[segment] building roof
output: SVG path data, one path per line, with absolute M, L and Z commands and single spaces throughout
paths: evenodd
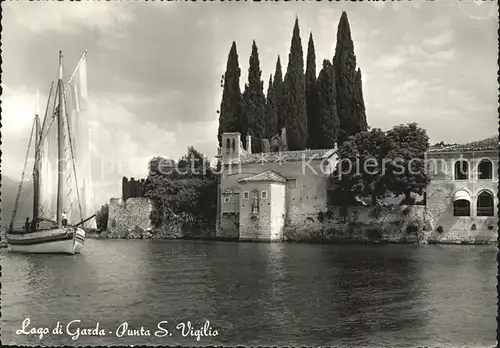
M 498 136 L 494 136 L 485 139 L 464 144 L 440 145 L 435 145 L 430 147 L 428 151 L 430 153 L 461 152 L 484 151 L 498 151 L 499 147 L 499 140 Z
M 286 183 L 286 179 L 285 179 L 276 173 L 272 171 L 266 171 L 259 174 L 251 176 L 252 177 L 244 178 L 237 181 L 240 182 L 260 182 L 264 181 L 271 182 L 275 182 Z
M 331 157 L 336 151 L 336 149 L 315 149 L 311 150 L 291 151 L 276 152 L 272 152 L 249 154 L 244 154 L 240 156 L 240 164 L 265 163 L 280 163 L 295 162 L 303 160 L 320 159 L 318 160 Z M 238 159 L 234 159 L 228 163 L 238 163 Z

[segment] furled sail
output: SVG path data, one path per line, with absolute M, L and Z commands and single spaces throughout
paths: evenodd
M 67 86 L 65 93 L 67 119 L 69 126 L 64 130 L 69 130 L 69 136 L 66 140 L 67 165 L 67 172 L 72 174 L 67 176 L 68 213 L 68 219 L 70 223 L 76 223 L 93 215 L 97 211 L 94 198 L 92 174 L 91 129 L 91 125 L 89 117 L 90 107 L 87 86 L 87 78 L 86 55 L 84 54 L 71 81 Z M 96 228 L 96 220 L 93 218 L 85 223 L 83 227 L 92 228 Z

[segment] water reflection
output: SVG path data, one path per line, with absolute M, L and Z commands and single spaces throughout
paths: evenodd
M 3 257 L 2 319 L 4 344 L 57 345 L 122 345 L 139 344 L 162 345 L 304 345 L 366 346 L 469 345 L 494 346 L 496 295 L 496 248 L 464 246 L 346 246 L 160 241 L 90 241 L 83 254 L 78 256 L 19 255 L 8 254 Z M 99 321 L 102 327 L 114 331 L 121 322 L 127 321 L 131 328 L 145 327 L 154 332 L 159 321 L 166 320 L 173 324 L 190 321 L 198 327 L 207 319 L 219 332 L 219 337 L 205 337 L 198 341 L 192 337 L 182 337 L 178 334 L 168 339 L 153 337 L 82 337 L 75 342 L 65 335 L 47 337 L 41 342 L 35 337 L 15 336 L 14 332 L 28 315 L 39 326 L 80 319 L 87 328 Z

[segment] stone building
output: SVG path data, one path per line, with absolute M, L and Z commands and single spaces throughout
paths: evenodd
M 269 143 L 263 143 L 264 152 L 253 154 L 251 150 L 252 136 L 246 135 L 246 147 L 243 146 L 240 133 L 222 133 L 222 145 L 219 155 L 222 165 L 222 171 L 218 192 L 218 206 L 217 237 L 244 240 L 262 240 L 269 241 L 282 239 L 284 227 L 288 225 L 301 225 L 317 219 L 318 212 L 326 210 L 328 197 L 329 176 L 337 162 L 336 149 L 326 149 L 295 151 L 287 151 L 285 129 L 283 129 L 281 136 L 274 136 Z
M 437 233 L 441 239 L 475 239 L 496 240 L 497 226 L 498 217 L 497 212 L 498 199 L 497 195 L 498 183 L 498 137 L 493 137 L 481 141 L 460 145 L 443 145 L 431 147 L 426 155 L 430 179 L 430 183 L 426 191 L 426 207 L 433 233 Z

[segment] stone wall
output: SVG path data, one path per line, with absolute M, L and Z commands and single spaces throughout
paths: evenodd
M 239 237 L 239 213 L 222 213 L 219 230 L 218 229 L 217 237 L 235 239 Z
M 305 223 L 291 224 L 285 227 L 284 240 L 346 242 L 377 242 L 414 243 L 422 240 L 422 234 L 425 224 L 425 208 L 421 206 L 396 206 L 388 207 L 380 206 L 374 207 L 361 206 L 348 208 L 344 213 L 341 208 L 337 207 L 309 216 Z
M 152 229 L 150 218 L 150 215 L 153 209 L 152 201 L 148 198 L 137 197 L 139 198 L 130 198 L 126 200 L 115 198 L 110 199 L 109 207 L 108 230 L 113 234 L 119 234 L 122 238 L 131 232 L 139 229 L 144 231 Z
M 435 226 L 436 217 L 422 205 L 396 205 L 392 206 L 368 206 L 350 207 L 344 214 L 340 207 L 316 214 L 315 219 L 312 217 L 303 223 L 285 226 L 284 240 L 294 241 L 367 242 L 412 243 L 446 243 L 457 244 L 461 243 L 474 244 L 494 243 L 497 239 L 497 226 L 492 217 L 490 221 L 485 220 L 480 223 L 476 221 L 476 228 L 453 229 L 438 231 Z M 470 223 L 474 223 L 472 217 Z

